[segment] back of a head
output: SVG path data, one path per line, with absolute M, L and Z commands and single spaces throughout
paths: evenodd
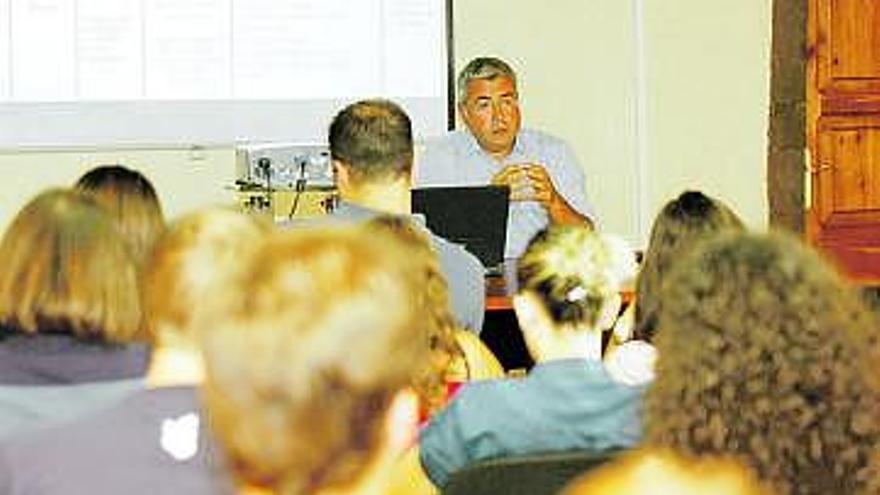
M 110 213 L 132 250 L 136 260 L 140 263 L 148 254 L 154 242 L 164 227 L 164 219 L 158 197 L 150 181 L 139 172 L 119 165 L 108 165 L 94 168 L 82 176 L 77 182 L 75 188 L 94 197 L 96 201 Z
M 44 192 L 32 200 L 16 215 L 0 242 L 0 259 L 5 260 L 0 276 L 0 324 L 12 331 L 27 333 L 60 332 L 73 334 L 81 338 L 112 342 L 126 342 L 135 339 L 141 330 L 142 315 L 138 292 L 136 265 L 128 249 L 109 216 L 91 198 L 73 191 L 57 189 Z
M 471 60 L 459 73 L 457 80 L 457 86 L 458 100 L 459 104 L 463 104 L 467 98 L 467 87 L 469 82 L 476 80 L 492 80 L 501 77 L 508 77 L 514 84 L 515 88 L 517 84 L 517 78 L 513 69 L 505 62 L 499 58 L 493 57 L 478 57 Z
M 517 266 L 518 290 L 532 292 L 539 297 L 554 322 L 558 325 L 596 325 L 606 300 L 617 294 L 623 282 L 631 278 L 635 270 L 635 259 L 620 239 L 599 234 L 586 226 L 553 225 L 538 233 L 530 242 Z
M 646 437 L 650 444 L 670 446 L 696 455 L 709 454 L 734 455 L 749 463 L 761 477 L 782 494 L 862 493 L 870 455 L 880 439 L 880 422 L 876 415 L 880 394 L 867 383 L 870 359 L 877 356 L 877 336 L 873 320 L 854 293 L 829 266 L 796 239 L 781 236 L 730 233 L 703 243 L 677 264 L 662 292 L 663 303 L 659 316 L 657 378 L 646 397 Z
M 141 288 L 149 340 L 155 344 L 174 335 L 179 344 L 193 343 L 192 322 L 195 308 L 203 302 L 213 297 L 212 292 L 220 289 L 228 278 L 241 268 L 243 259 L 258 246 L 262 239 L 269 231 L 271 226 L 258 218 L 226 209 L 216 208 L 186 215 L 173 222 L 156 242 L 148 258 L 141 276 Z
M 337 114 L 330 125 L 328 139 L 332 159 L 345 164 L 355 181 L 364 182 L 381 181 L 410 176 L 413 160 L 413 144 L 411 123 L 408 116 L 400 106 L 388 100 L 375 99 L 356 102 L 346 107 Z
M 412 338 L 421 317 L 415 300 L 416 282 L 396 243 L 357 227 L 274 233 L 249 260 L 241 274 L 228 285 L 228 290 L 205 308 L 201 334 L 206 364 L 205 399 L 210 422 L 228 455 L 232 471 L 243 484 L 270 489 L 278 493 L 313 493 L 328 487 L 343 487 L 356 482 L 382 443 L 387 411 L 394 396 L 413 380 L 420 365 L 427 359 L 428 347 L 424 339 Z
M 743 223 L 733 211 L 718 199 L 711 198 L 698 191 L 685 191 L 675 199 L 668 202 L 654 220 L 648 245 L 637 281 L 636 290 L 636 304 L 635 324 L 637 337 L 648 341 L 652 339 L 656 324 L 656 314 L 659 304 L 659 292 L 663 279 L 676 261 L 696 244 L 717 234 L 729 230 L 744 230 Z
M 600 467 L 573 482 L 561 495 L 772 495 L 770 491 L 758 483 L 746 467 L 731 459 L 715 458 L 688 458 L 663 450 L 642 449 L 628 454 L 608 465 Z
M 439 264 L 439 260 L 431 245 L 426 233 L 418 229 L 411 219 L 402 216 L 378 216 L 366 224 L 367 228 L 383 235 L 389 235 L 407 251 L 407 258 L 418 268 L 413 274 L 423 277 L 418 286 L 419 303 L 423 317 L 419 329 L 414 329 L 413 335 L 427 340 L 431 348 L 432 356 L 421 377 L 416 381 L 415 386 L 424 412 L 429 415 L 437 411 L 445 404 L 446 394 L 446 377 L 455 359 L 463 359 L 463 353 L 456 340 L 454 319 L 449 308 L 448 286 Z

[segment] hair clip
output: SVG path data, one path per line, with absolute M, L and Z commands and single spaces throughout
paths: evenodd
M 583 299 L 588 295 L 587 290 L 581 286 L 577 286 L 568 291 L 565 298 L 567 302 L 575 302 Z

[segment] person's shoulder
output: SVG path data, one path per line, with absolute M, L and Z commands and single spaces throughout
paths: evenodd
M 482 275 L 484 270 L 482 264 L 477 257 L 466 249 L 463 245 L 455 243 L 434 233 L 429 231 L 432 244 L 435 250 L 440 257 L 441 263 L 447 262 L 451 262 L 455 264 L 457 268 L 462 270 L 478 272 Z

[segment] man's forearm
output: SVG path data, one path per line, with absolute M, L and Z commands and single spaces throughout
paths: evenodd
M 587 225 L 594 228 L 593 223 L 590 218 L 583 215 L 569 205 L 561 195 L 556 194 L 556 196 L 547 207 L 548 214 L 551 222 L 555 224 L 576 225 Z

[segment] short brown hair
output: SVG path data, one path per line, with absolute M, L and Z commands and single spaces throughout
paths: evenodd
M 97 202 L 107 210 L 116 223 L 124 238 L 129 245 L 137 262 L 141 264 L 149 252 L 153 243 L 164 228 L 164 218 L 158 197 L 150 181 L 139 172 L 119 165 L 98 166 L 85 174 L 76 183 L 75 188 L 94 197 Z
M 246 215 L 229 209 L 215 208 L 186 215 L 178 219 L 160 236 L 148 258 L 141 277 L 142 298 L 147 321 L 146 330 L 150 340 L 155 344 L 158 330 L 170 330 L 184 334 L 187 339 L 196 337 L 190 334 L 195 308 L 210 296 L 210 291 L 218 289 L 240 264 L 240 259 L 258 246 L 262 238 L 270 230 L 270 225 L 261 221 L 259 217 Z
M 411 174 L 413 159 L 413 145 L 411 123 L 407 114 L 400 106 L 388 100 L 374 99 L 360 101 L 346 107 L 335 116 L 329 128 L 329 146 L 332 159 L 342 162 L 347 166 L 354 180 L 361 183 L 374 180 L 384 180 Z
M 656 328 L 656 314 L 661 303 L 659 294 L 662 281 L 676 261 L 680 259 L 690 249 L 699 242 L 729 229 L 739 231 L 744 229 L 743 223 L 731 209 L 719 200 L 708 196 L 698 191 L 685 191 L 676 198 L 666 203 L 655 219 L 652 228 L 649 242 L 636 283 L 635 338 L 651 342 Z
M 869 459 L 880 440 L 880 393 L 868 383 L 878 346 L 876 323 L 853 289 L 816 255 L 794 238 L 729 232 L 698 247 L 674 267 L 661 293 L 663 300 L 659 317 L 657 377 L 646 396 L 646 440 L 649 444 L 667 446 L 694 455 L 730 455 L 738 457 L 782 494 L 865 493 Z
M 382 443 L 386 414 L 394 396 L 412 382 L 429 353 L 426 340 L 412 337 L 421 317 L 416 299 L 416 280 L 399 246 L 360 227 L 291 230 L 270 235 L 266 243 L 245 262 L 245 269 L 229 286 L 229 290 L 206 307 L 202 339 L 206 365 L 205 397 L 210 422 L 225 448 L 234 474 L 244 483 L 284 493 L 309 493 L 326 487 L 339 486 L 356 481 Z
M 3 268 L 0 272 L 0 324 L 25 333 L 68 332 L 82 338 L 91 338 L 111 342 L 126 342 L 138 337 L 141 329 L 142 315 L 138 292 L 136 266 L 124 241 L 106 212 L 91 199 L 74 191 L 55 189 L 42 193 L 28 203 L 15 217 L 0 242 L 0 257 L 3 261 Z

